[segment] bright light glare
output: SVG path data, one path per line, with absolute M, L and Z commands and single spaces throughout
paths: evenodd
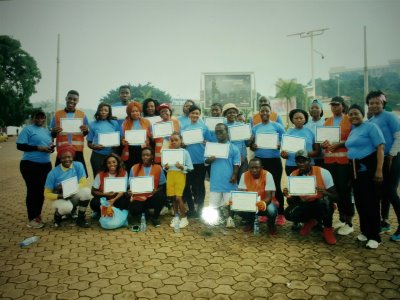
M 214 225 L 218 224 L 219 218 L 219 214 L 218 210 L 212 207 L 207 207 L 203 208 L 201 216 L 205 223 L 209 224 L 210 225 Z

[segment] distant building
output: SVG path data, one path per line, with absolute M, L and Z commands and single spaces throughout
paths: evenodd
M 396 59 L 392 60 L 389 60 L 388 65 L 368 66 L 368 75 L 372 77 L 381 77 L 385 73 L 392 72 L 396 73 L 400 75 L 400 59 Z M 352 77 L 355 75 L 364 75 L 364 67 L 353 68 L 339 67 L 335 67 L 330 69 L 329 74 L 329 79 L 334 79 L 338 76 L 341 78 L 346 79 L 346 77 Z

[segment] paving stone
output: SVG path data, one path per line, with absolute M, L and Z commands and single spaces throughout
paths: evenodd
M 222 284 L 220 285 L 214 289 L 213 288 L 213 292 L 217 294 L 221 294 L 230 295 L 235 293 L 231 286 Z
M 291 299 L 309 299 L 312 297 L 303 290 L 294 290 L 287 294 L 287 296 Z
M 167 284 L 169 285 L 165 285 L 162 287 L 157 289 L 157 293 L 162 294 L 174 295 L 178 293 L 179 293 L 175 285 Z

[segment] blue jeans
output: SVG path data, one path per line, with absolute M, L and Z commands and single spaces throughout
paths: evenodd
M 400 226 L 400 199 L 397 190 L 399 185 L 400 177 L 400 154 L 398 153 L 392 160 L 391 168 L 389 169 L 387 158 L 385 157 L 383 172 L 382 194 L 381 207 L 381 216 L 384 220 L 388 219 L 389 215 L 390 203 L 392 205 L 397 217 L 398 223 Z
M 278 213 L 278 209 L 276 205 L 272 202 L 267 205 L 267 207 L 265 211 L 260 211 L 256 214 L 259 216 L 267 216 L 268 218 L 267 224 L 269 225 L 273 225 L 275 224 L 275 220 Z M 245 220 L 247 224 L 253 224 L 255 219 L 255 214 L 250 212 L 240 212 L 239 215 L 240 216 Z

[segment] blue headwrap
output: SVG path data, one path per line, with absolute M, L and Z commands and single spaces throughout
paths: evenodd
M 313 105 L 311 104 L 316 104 L 320 107 L 321 111 L 320 117 L 324 116 L 323 115 L 323 109 L 322 102 L 318 99 L 314 99 L 311 103 L 310 107 Z

